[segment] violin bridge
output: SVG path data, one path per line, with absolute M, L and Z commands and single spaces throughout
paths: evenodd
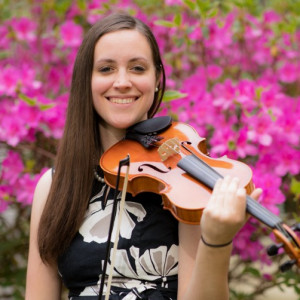
M 162 161 L 164 161 L 168 159 L 171 156 L 180 152 L 180 143 L 179 139 L 175 137 L 176 138 L 173 138 L 169 139 L 162 144 L 158 149 L 158 152 Z

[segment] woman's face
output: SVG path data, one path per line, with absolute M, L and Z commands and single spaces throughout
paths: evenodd
M 94 52 L 94 61 L 91 85 L 94 106 L 101 119 L 101 126 L 107 129 L 113 128 L 124 129 L 140 121 L 147 119 L 147 113 L 152 105 L 156 86 L 158 85 L 151 49 L 147 40 L 141 33 L 136 30 L 122 30 L 106 34 L 100 38 L 96 44 Z

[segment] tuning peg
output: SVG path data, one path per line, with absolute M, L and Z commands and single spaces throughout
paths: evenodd
M 283 247 L 285 245 L 282 243 L 278 244 L 274 244 L 270 245 L 267 249 L 267 254 L 270 256 L 274 256 L 278 254 L 279 249 Z
M 291 228 L 293 231 L 300 232 L 300 223 L 293 225 Z
M 288 261 L 284 263 L 280 266 L 280 268 L 281 272 L 285 272 L 291 269 L 294 264 L 296 264 L 297 260 L 295 259 L 293 260 Z

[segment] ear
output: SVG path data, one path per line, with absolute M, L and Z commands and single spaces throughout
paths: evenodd
M 155 87 L 159 88 L 160 86 L 162 75 L 162 71 L 160 71 L 158 75 L 156 80 Z

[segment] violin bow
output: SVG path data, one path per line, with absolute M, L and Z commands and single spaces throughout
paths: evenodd
M 108 259 L 111 246 L 111 238 L 113 230 L 116 212 L 117 206 L 117 198 L 121 169 L 123 166 L 127 166 L 125 175 L 124 180 L 121 198 L 120 207 L 119 211 L 120 211 L 117 224 L 116 233 L 112 255 L 111 261 L 110 270 L 107 282 L 107 286 L 105 294 L 105 300 L 108 300 L 111 288 L 112 277 L 115 261 L 116 252 L 119 239 L 119 235 L 121 222 L 123 213 L 127 189 L 129 175 L 130 157 L 128 153 L 127 157 L 119 162 L 118 174 L 116 187 L 114 197 L 113 207 L 112 210 L 109 230 L 107 242 L 106 255 L 106 259 L 105 259 L 102 273 L 101 278 L 98 300 L 101 300 L 103 292 Z

